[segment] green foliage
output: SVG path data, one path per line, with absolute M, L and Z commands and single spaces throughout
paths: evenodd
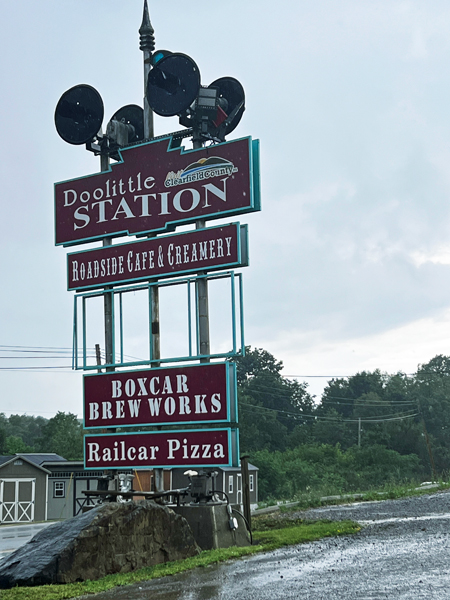
M 237 371 L 237 379 L 238 385 L 241 385 L 248 381 L 252 377 L 263 374 L 268 374 L 278 376 L 283 367 L 283 363 L 277 360 L 267 350 L 255 348 L 253 351 L 250 346 L 245 346 L 245 355 L 237 358 L 233 358 L 232 362 L 236 363 Z
M 305 415 L 311 415 L 314 408 L 313 400 L 307 390 L 307 384 L 289 380 L 281 376 L 280 372 L 283 366 L 281 361 L 277 361 L 270 353 L 264 350 L 246 347 L 246 355 L 237 359 L 240 440 L 242 451 L 251 452 L 263 449 L 267 449 L 272 451 L 283 450 L 290 444 L 289 437 L 295 429 L 299 435 L 298 426 L 303 424 Z
M 288 526 L 283 528 L 254 532 L 254 538 L 259 544 L 263 544 L 268 549 L 273 550 L 285 546 L 308 542 L 327 537 L 342 535 L 359 532 L 361 528 L 357 523 L 349 521 L 338 522 L 324 521 L 313 521 L 315 522 L 306 523 L 291 527 Z
M 42 436 L 38 441 L 38 451 L 47 453 L 47 452 L 59 454 L 68 460 L 81 460 L 83 457 L 83 431 L 82 426 L 75 414 L 59 412 L 47 422 L 42 431 Z
M 4 428 L 0 426 L 0 455 L 4 455 L 7 453 L 6 450 L 6 437 L 7 439 L 6 433 Z
M 26 445 L 22 438 L 17 436 L 9 436 L 5 439 L 4 448 L 4 453 L 7 455 L 11 455 L 21 453 L 27 453 L 32 452 L 32 448 Z
M 377 445 L 361 448 L 355 446 L 343 452 L 339 445 L 309 444 L 282 452 L 259 451 L 252 455 L 252 461 L 259 469 L 259 499 L 291 499 L 312 489 L 330 490 L 334 493 L 343 493 L 369 489 L 378 486 L 382 486 L 389 482 L 398 482 L 414 479 L 420 471 L 420 458 L 413 454 L 404 456 L 383 446 Z
M 0 454 L 4 455 L 13 454 L 19 452 L 32 452 L 36 450 L 36 445 L 38 438 L 42 435 L 42 430 L 47 421 L 44 417 L 38 417 L 23 415 L 12 414 L 8 418 L 2 413 L 0 413 Z

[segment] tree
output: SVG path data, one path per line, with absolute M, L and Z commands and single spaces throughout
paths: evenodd
M 419 366 L 414 380 L 413 393 L 421 416 L 426 427 L 422 432 L 422 448 L 425 448 L 426 437 L 428 437 L 431 453 L 438 473 L 448 472 L 450 464 L 450 357 L 438 355 L 427 363 Z
M 254 376 L 263 374 L 264 373 L 278 376 L 283 367 L 283 363 L 281 361 L 277 361 L 272 354 L 265 350 L 260 348 L 251 349 L 251 346 L 245 346 L 245 355 L 229 359 L 237 365 L 237 379 L 238 385 L 242 385 Z
M 21 437 L 15 436 L 8 436 L 5 440 L 5 455 L 11 455 L 23 453 L 28 453 L 33 451 L 33 449 L 25 444 Z
M 5 430 L 1 425 L 0 427 L 0 455 L 4 455 L 7 454 L 6 447 L 6 434 Z
M 37 417 L 26 415 L 12 414 L 9 418 L 5 419 L 4 415 L 0 415 L 0 426 L 4 428 L 7 437 L 12 436 L 19 438 L 33 451 L 37 441 L 42 435 L 42 430 L 47 421 L 45 418 L 39 416 Z
M 295 438 L 288 439 L 288 434 L 293 431 L 296 426 L 303 424 L 306 415 L 311 416 L 314 407 L 312 398 L 307 390 L 307 384 L 282 378 L 280 372 L 284 364 L 267 351 L 259 348 L 253 349 L 247 346 L 245 356 L 233 360 L 237 366 L 240 431 L 241 446 L 244 451 L 249 452 L 262 449 L 275 450 L 283 450 Z
M 39 451 L 49 453 L 55 453 L 69 460 L 79 460 L 83 458 L 83 431 L 82 426 L 76 415 L 69 413 L 59 412 L 47 422 L 43 429 L 42 436 L 38 442 Z
M 357 423 L 349 422 L 344 421 L 342 416 L 335 408 L 330 408 L 316 420 L 314 422 L 312 428 L 312 440 L 317 443 L 324 444 L 328 444 L 334 446 L 338 444 L 345 450 L 357 443 Z
M 381 399 L 384 399 L 385 386 L 388 379 L 387 375 L 381 373 L 378 369 L 371 373 L 364 371 L 348 378 L 332 379 L 327 385 L 324 390 L 318 412 L 320 413 L 327 410 L 332 407 L 345 418 L 353 418 L 354 403 L 365 394 L 374 393 L 378 395 Z

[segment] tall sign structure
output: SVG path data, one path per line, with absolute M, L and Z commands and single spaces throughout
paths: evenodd
M 227 269 L 248 266 L 247 226 L 236 222 L 206 227 L 206 222 L 260 210 L 259 142 L 248 137 L 230 141 L 226 139 L 239 123 L 245 108 L 245 93 L 240 83 L 232 77 L 221 77 L 208 86 L 202 85 L 198 66 L 188 55 L 155 50 L 154 32 L 145 0 L 143 21 L 140 30 L 140 47 L 144 55 L 144 106 L 126 105 L 115 113 L 102 133 L 103 101 L 95 88 L 82 84 L 64 92 L 56 107 L 55 124 L 59 134 L 67 143 L 82 145 L 100 157 L 100 172 L 54 185 L 55 217 L 55 244 L 66 247 L 101 241 L 101 246 L 68 254 L 68 290 L 86 294 L 86 289 L 104 297 L 105 364 L 96 366 L 98 374 L 84 374 L 84 428 L 103 431 L 85 436 L 85 469 L 195 467 L 239 466 L 239 454 L 236 371 L 233 361 L 220 362 L 210 353 L 208 278 L 210 271 L 226 277 Z M 169 359 L 177 365 L 160 366 L 169 360 L 160 354 L 159 307 L 159 287 L 168 276 L 176 283 L 181 276 L 194 277 L 196 300 L 197 354 Z M 151 322 L 151 352 L 147 367 L 131 371 L 125 359 L 115 360 L 114 293 L 148 281 Z M 177 116 L 184 129 L 155 139 L 152 115 Z M 240 348 L 228 354 L 227 358 L 245 351 L 243 340 Z M 192 140 L 192 149 L 186 149 L 182 144 L 184 138 Z M 195 225 L 195 229 L 179 232 L 178 226 Z M 138 433 L 130 427 L 146 428 Z M 172 425 L 183 429 L 162 429 Z

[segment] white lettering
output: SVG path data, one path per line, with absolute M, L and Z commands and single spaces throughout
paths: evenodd
M 112 398 L 120 398 L 122 394 L 122 389 L 121 391 L 122 383 L 120 380 L 113 380 L 112 383 Z
M 72 205 L 76 202 L 77 198 L 77 194 L 75 190 L 65 190 L 64 193 L 64 206 L 67 207 Z M 68 195 L 72 193 L 72 198 L 70 202 Z
M 173 453 L 180 449 L 181 445 L 179 441 L 175 439 L 171 439 L 167 440 L 169 447 L 168 459 L 172 461 L 175 457 Z
M 177 380 L 177 393 L 187 393 L 189 390 L 187 384 L 187 376 L 184 374 L 180 374 L 176 376 Z
M 139 398 L 139 400 L 133 399 L 135 400 L 128 400 L 128 404 L 131 418 L 136 418 L 139 416 L 140 405 L 141 401 Z
M 82 221 L 85 223 L 82 225 L 78 225 L 74 222 L 74 230 L 80 229 L 85 227 L 90 222 L 90 218 L 89 215 L 81 213 L 80 211 L 84 209 L 84 210 L 88 210 L 88 207 L 84 206 L 81 206 L 76 209 L 74 213 L 74 218 L 80 221 Z
M 126 417 L 125 416 L 124 411 L 124 401 L 122 400 L 117 400 L 116 403 L 116 417 L 117 419 Z
M 98 454 L 100 447 L 98 443 L 94 443 L 88 442 L 88 462 L 92 462 L 95 461 L 99 462 L 100 460 L 99 454 Z
M 151 416 L 159 416 L 160 408 L 162 400 L 162 398 L 149 398 L 148 400 L 150 412 Z
M 216 413 L 220 411 L 222 407 L 222 405 L 220 397 L 220 393 L 217 393 L 212 395 L 211 400 L 211 406 L 212 404 L 211 411 L 212 413 Z
M 180 396 L 179 399 L 180 406 L 179 413 L 181 415 L 188 414 L 192 413 L 189 405 L 190 401 L 189 397 L 187 396 Z
M 183 212 L 184 213 L 189 212 L 195 209 L 199 205 L 200 201 L 200 194 L 196 189 L 186 188 L 181 190 L 174 196 L 173 203 L 174 208 L 179 212 Z M 185 209 L 181 206 L 181 196 L 186 193 L 191 193 L 191 203 L 189 207 Z
M 113 417 L 112 412 L 112 406 L 111 402 L 102 402 L 102 419 L 106 420 L 107 419 L 112 420 Z
M 94 402 L 89 404 L 89 418 L 92 422 L 92 420 L 97 420 L 99 417 L 99 404 Z

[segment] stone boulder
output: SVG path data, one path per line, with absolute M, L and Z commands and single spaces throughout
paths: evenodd
M 0 588 L 9 588 L 17 585 L 26 586 L 94 580 L 113 573 L 124 573 L 143 567 L 195 556 L 199 551 L 191 530 L 185 519 L 168 508 L 157 504 L 153 501 L 104 504 L 71 519 L 51 525 L 37 534 L 26 544 L 0 562 Z

